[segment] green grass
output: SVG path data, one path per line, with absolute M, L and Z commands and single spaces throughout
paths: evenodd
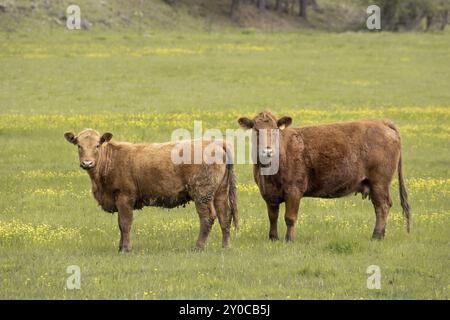
M 223 34 L 151 33 L 145 37 L 131 33 L 89 32 L 61 32 L 54 30 L 48 34 L 17 33 L 0 35 L 0 219 L 0 298 L 107 298 L 145 299 L 216 298 L 248 299 L 252 298 L 449 299 L 449 281 L 450 153 L 448 147 L 450 135 L 450 68 L 449 34 L 422 34 L 356 33 L 330 34 L 310 32 L 294 34 L 227 33 Z M 175 128 L 193 129 L 193 120 L 204 120 L 203 128 L 236 128 L 238 115 L 248 115 L 265 108 L 294 117 L 295 126 L 363 118 L 388 117 L 399 126 L 403 139 L 404 168 L 413 216 L 412 234 L 406 234 L 395 181 L 392 188 L 394 203 L 389 219 L 386 240 L 370 242 L 375 216 L 370 202 L 357 196 L 334 200 L 304 199 L 301 204 L 296 241 L 291 244 L 268 241 L 268 221 L 263 202 L 254 186 L 249 165 L 236 165 L 242 228 L 233 238 L 231 250 L 220 249 L 220 229 L 215 225 L 204 253 L 192 252 L 198 231 L 198 221 L 193 205 L 173 210 L 149 208 L 136 212 L 133 228 L 133 254 L 117 254 L 119 235 L 116 216 L 101 212 L 90 194 L 90 179 L 78 167 L 76 149 L 63 140 L 63 131 L 79 131 L 86 127 L 112 131 L 117 141 L 167 141 Z M 81 269 L 81 290 L 65 290 L 66 267 L 77 264 Z M 370 265 L 381 266 L 382 290 L 368 290 L 366 269 Z M 280 235 L 285 231 L 282 214 L 279 223 Z

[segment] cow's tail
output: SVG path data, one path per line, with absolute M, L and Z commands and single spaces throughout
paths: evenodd
M 233 161 L 232 150 L 230 146 L 226 145 L 225 147 L 226 155 L 226 167 L 227 171 L 228 191 L 228 201 L 231 213 L 231 218 L 236 229 L 239 229 L 239 219 L 237 205 L 236 181 L 236 179 L 233 168 Z
M 411 216 L 410 207 L 408 201 L 408 196 L 403 177 L 402 162 L 402 150 L 400 150 L 400 155 L 397 169 L 398 173 L 399 191 L 400 200 L 403 211 L 403 215 L 406 220 L 406 225 L 407 231 L 409 234 L 410 230 L 412 221 L 411 220 Z M 399 131 L 392 121 L 388 120 L 384 120 L 385 125 L 386 125 L 397 133 L 400 138 Z
M 400 153 L 400 155 L 397 172 L 398 170 L 399 191 L 401 205 L 403 210 L 403 215 L 406 219 L 406 221 L 407 225 L 406 225 L 408 234 L 410 232 L 411 224 L 411 216 L 410 207 L 408 201 L 408 197 L 406 188 L 404 183 L 402 167 L 402 158 Z

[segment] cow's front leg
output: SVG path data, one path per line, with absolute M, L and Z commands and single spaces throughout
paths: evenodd
M 130 199 L 126 196 L 119 196 L 116 201 L 116 205 L 118 209 L 118 222 L 121 235 L 119 246 L 119 252 L 131 252 L 132 248 L 130 237 L 132 221 L 133 219 L 133 212 Z
M 270 224 L 269 237 L 270 240 L 274 241 L 279 239 L 278 237 L 277 222 L 279 214 L 279 204 L 272 204 L 266 203 L 268 212 L 269 220 Z
M 293 241 L 294 237 L 294 228 L 298 217 L 298 213 L 301 196 L 295 193 L 291 194 L 288 194 L 285 202 L 286 204 L 285 221 L 287 228 L 285 239 L 287 243 L 288 242 Z

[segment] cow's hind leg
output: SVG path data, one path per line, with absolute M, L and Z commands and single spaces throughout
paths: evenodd
M 222 233 L 222 244 L 223 248 L 230 248 L 230 234 L 232 218 L 231 213 L 231 209 L 229 205 L 228 179 L 224 179 L 218 189 L 215 193 L 214 198 L 214 207 L 218 218 Z
M 232 220 L 230 208 L 229 209 L 227 194 L 223 195 L 216 195 L 214 201 L 214 205 L 222 232 L 222 244 L 223 248 L 230 248 L 230 236 L 231 222 Z
M 200 222 L 200 230 L 197 242 L 196 243 L 196 250 L 203 250 L 207 239 L 214 223 L 216 216 L 216 212 L 214 206 L 213 201 L 210 201 L 206 203 L 200 202 L 195 202 L 197 212 L 199 216 Z
M 376 217 L 376 222 L 372 237 L 372 240 L 383 239 L 385 234 L 385 230 L 389 211 L 392 206 L 392 201 L 389 192 L 389 185 L 373 185 L 370 189 L 370 197 L 372 202 L 374 206 Z

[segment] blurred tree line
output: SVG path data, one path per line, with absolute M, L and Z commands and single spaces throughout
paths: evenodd
M 449 22 L 450 0 L 354 0 L 356 4 L 366 5 L 377 4 L 381 9 L 381 14 L 382 28 L 385 30 L 395 31 L 421 29 L 429 30 L 434 29 L 444 30 Z M 308 11 L 312 9 L 319 13 L 323 11 L 316 0 L 231 0 L 230 14 L 232 18 L 236 18 L 239 12 L 239 7 L 243 4 L 250 4 L 255 6 L 260 10 L 271 10 L 285 13 L 291 15 L 297 15 L 303 19 L 308 20 Z M 172 2 L 177 0 L 168 0 Z
M 412 30 L 423 29 L 427 31 L 433 29 L 445 29 L 449 22 L 450 0 L 352 0 L 348 0 L 344 2 L 353 2 L 357 5 L 364 5 L 368 6 L 374 4 L 378 5 L 381 9 L 381 13 L 382 29 L 391 31 Z M 228 1 L 230 6 L 230 15 L 232 19 L 236 19 L 239 15 L 239 10 L 242 5 L 252 5 L 262 11 L 269 10 L 290 15 L 298 15 L 301 19 L 308 20 L 308 12 L 312 9 L 321 14 L 323 10 L 317 0 L 221 0 Z M 164 0 L 169 4 L 173 5 L 180 0 Z
M 272 1 L 266 0 L 231 0 L 231 6 L 230 13 L 233 18 L 238 14 L 238 11 L 241 4 L 252 4 L 256 6 L 259 10 L 273 10 L 280 13 L 293 14 L 297 14 L 304 19 L 307 19 L 307 8 L 312 6 L 314 10 L 320 10 L 316 0 L 276 0 Z M 298 3 L 298 12 L 295 11 L 296 3 Z
M 383 29 L 392 31 L 420 29 L 421 28 L 426 30 L 437 29 L 444 30 L 449 22 L 450 0 L 377 0 L 381 9 L 381 17 Z M 423 21 L 425 21 L 425 25 L 422 27 Z

